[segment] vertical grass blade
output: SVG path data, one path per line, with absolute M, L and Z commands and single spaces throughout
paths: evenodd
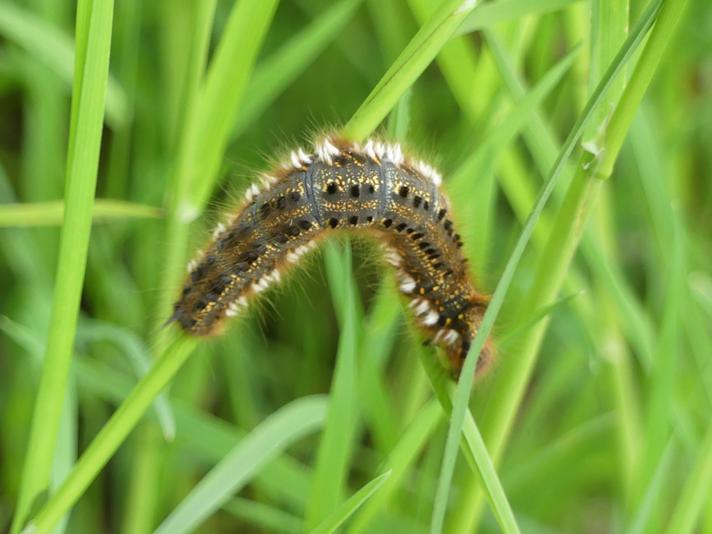
M 472 380 L 477 360 L 501 307 L 515 271 L 546 203 L 553 190 L 565 164 L 601 102 L 605 94 L 639 44 L 652 23 L 657 10 L 654 4 L 646 19 L 639 25 L 626 42 L 594 92 L 585 109 L 577 121 L 564 144 L 547 182 L 543 188 L 507 263 L 464 364 L 454 397 L 453 410 L 431 523 L 431 533 L 440 532 L 444 519 L 447 500 L 453 474 L 458 444 L 472 388 Z M 566 224 L 570 225 L 573 220 L 581 220 L 577 215 L 579 202 L 575 199 L 568 208 L 574 211 L 569 211 L 565 202 L 562 212 L 568 215 Z M 529 300 L 528 306 L 538 307 L 539 300 Z M 579 200 L 586 197 L 577 193 L 571 197 Z
M 25 520 L 34 499 L 47 488 L 51 472 L 70 364 L 85 270 L 101 138 L 108 70 L 113 12 L 113 1 L 95 2 L 85 0 L 79 3 L 77 35 L 86 34 L 86 55 L 84 64 L 77 63 L 75 73 L 75 86 L 81 86 L 81 94 L 75 94 L 76 128 L 68 150 L 68 163 L 65 196 L 66 211 L 62 229 L 50 327 L 40 383 L 36 398 L 17 509 L 11 532 L 18 532 Z M 87 28 L 80 28 L 81 14 L 87 17 Z
M 343 251 L 343 267 L 341 279 L 337 281 L 337 287 L 332 287 L 332 293 L 339 295 L 342 303 L 342 316 L 340 337 L 330 395 L 328 413 L 322 437 L 319 444 L 306 512 L 306 528 L 313 528 L 328 516 L 341 500 L 348 475 L 349 462 L 353 446 L 352 440 L 357 422 L 357 379 L 356 375 L 357 329 L 357 321 L 355 285 L 351 270 L 351 256 L 349 246 L 344 246 Z

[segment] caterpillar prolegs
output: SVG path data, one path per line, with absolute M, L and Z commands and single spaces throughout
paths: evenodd
M 216 226 L 211 240 L 197 259 L 188 264 L 189 273 L 172 317 L 188 334 L 200 336 L 218 333 L 226 317 L 235 316 L 247 307 L 253 297 L 281 279 L 282 274 L 321 239 L 337 231 L 347 230 L 364 232 L 382 241 L 387 262 L 396 268 L 400 291 L 406 296 L 417 323 L 429 341 L 445 349 L 453 374 L 458 375 L 468 350 L 481 322 L 488 299 L 476 291 L 460 250 L 462 243 L 449 214 L 448 202 L 440 187 L 442 178 L 431 165 L 404 156 L 400 145 L 371 140 L 363 144 L 353 143 L 330 134 L 315 144 L 313 151 L 294 150 L 280 167 L 261 175 L 261 186 L 254 184 L 247 190 L 244 202 L 226 223 Z M 479 359 L 478 371 L 486 366 L 493 350 L 489 341 Z

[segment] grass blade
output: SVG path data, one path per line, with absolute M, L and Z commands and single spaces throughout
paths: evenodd
M 482 4 L 467 17 L 458 30 L 457 34 L 464 34 L 492 27 L 499 23 L 527 16 L 542 15 L 552 11 L 562 10 L 580 0 L 540 0 L 534 3 L 527 0 L 498 0 L 498 1 Z
M 427 23 L 422 27 L 381 79 L 351 118 L 342 132 L 346 138 L 358 140 L 365 138 L 377 127 L 395 105 L 404 92 L 409 88 L 447 42 L 468 14 L 474 9 L 476 1 L 468 0 L 445 0 Z
M 62 224 L 64 217 L 64 201 L 46 201 L 48 202 L 0 204 L 0 228 L 16 227 L 58 226 Z M 163 215 L 161 209 L 151 206 L 116 200 L 97 199 L 91 208 L 92 223 L 108 222 L 127 219 L 159 218 Z
M 314 397 L 296 400 L 271 415 L 235 446 L 193 489 L 188 495 L 155 530 L 155 534 L 184 534 L 191 532 L 241 488 L 268 462 L 293 443 L 317 429 L 323 423 L 326 413 L 326 403 L 323 398 Z
M 78 26 L 77 33 L 87 32 L 86 64 L 77 66 L 75 82 L 83 88 L 76 104 L 77 127 L 73 140 L 68 149 L 68 164 L 65 197 L 66 212 L 62 229 L 51 320 L 41 380 L 38 389 L 27 451 L 24 461 L 22 482 L 17 509 L 11 532 L 17 533 L 26 519 L 32 502 L 48 485 L 57 439 L 61 408 L 65 395 L 84 276 L 91 224 L 91 213 L 94 197 L 104 112 L 105 92 L 107 83 L 113 8 L 113 1 L 92 3 L 87 0 L 79 4 L 78 13 L 85 11 L 89 18 L 88 28 L 84 30 Z
M 430 438 L 442 418 L 442 409 L 437 401 L 432 401 L 420 410 L 417 416 L 404 432 L 402 436 L 389 455 L 383 466 L 392 476 L 381 491 L 368 503 L 356 519 L 349 530 L 349 534 L 357 534 L 361 532 L 367 532 L 377 514 L 383 510 L 387 505 L 411 466 L 428 438 Z
M 523 253 L 543 209 L 555 186 L 564 166 L 607 91 L 635 50 L 652 23 L 656 10 L 651 8 L 648 18 L 636 28 L 624 45 L 593 94 L 569 135 L 546 183 L 542 190 L 507 263 L 464 364 L 456 390 L 452 415 L 434 509 L 431 525 L 431 533 L 441 532 L 456 457 L 457 447 L 472 388 L 472 379 L 479 355 L 490 332 Z M 517 527 L 511 523 L 507 526 L 500 524 L 508 532 Z M 503 520 L 499 510 L 497 514 Z
M 195 111 L 189 119 L 187 143 L 183 146 L 179 168 L 187 177 L 188 191 L 182 191 L 182 211 L 187 220 L 200 213 L 208 200 L 215 184 L 220 164 L 232 126 L 240 106 L 258 52 L 278 4 L 278 0 L 244 0 L 237 3 L 232 11 L 224 34 L 216 51 L 198 98 Z
M 391 475 L 390 470 L 375 478 L 365 485 L 348 499 L 342 503 L 323 521 L 316 527 L 310 531 L 310 534 L 330 534 L 337 530 L 341 525 L 382 487 Z
M 350 248 L 346 246 L 343 253 L 343 270 L 337 287 L 332 287 L 332 293 L 339 296 L 342 303 L 342 312 L 341 330 L 335 368 L 332 383 L 327 419 L 317 453 L 312 483 L 306 513 L 306 528 L 313 528 L 329 514 L 338 504 L 343 493 L 348 473 L 349 460 L 353 446 L 353 438 L 357 420 L 356 406 L 357 394 L 356 371 L 357 333 L 358 329 L 355 296 L 355 282 L 352 275 Z
M 112 417 L 105 425 L 82 455 L 65 481 L 41 509 L 23 532 L 37 534 L 48 534 L 56 524 L 83 493 L 94 478 L 148 409 L 152 402 L 189 356 L 195 347 L 196 340 L 181 337 L 172 344 L 132 391 Z
M 709 504 L 712 493 L 712 425 L 709 425 L 703 441 L 700 446 L 698 458 L 692 468 L 687 482 L 680 493 L 680 497 L 669 524 L 667 528 L 668 532 L 673 532 L 677 534 L 689 534 L 693 532 L 703 510 L 704 502 Z

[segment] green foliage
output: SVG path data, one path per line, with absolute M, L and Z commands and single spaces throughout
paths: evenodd
M 8 0 L 0 9 L 0 174 L 0 532 L 94 532 L 338 532 L 366 533 L 575 532 L 712 532 L 712 332 L 712 190 L 711 186 L 712 88 L 704 70 L 711 46 L 707 0 L 493 0 L 489 2 L 402 0 L 276 0 L 116 2 L 97 1 Z M 161 326 L 177 293 L 186 260 L 203 241 L 213 220 L 267 163 L 295 140 L 334 126 L 358 141 L 380 130 L 440 166 L 474 275 L 494 296 L 458 385 L 453 383 L 434 349 L 422 346 L 373 242 L 331 241 L 217 340 L 192 340 Z M 498 356 L 485 378 L 472 382 L 478 351 L 491 332 Z

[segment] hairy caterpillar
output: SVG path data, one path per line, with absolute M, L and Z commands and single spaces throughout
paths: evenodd
M 448 214 L 448 202 L 440 188 L 441 176 L 431 165 L 404 156 L 400 145 L 371 140 L 362 145 L 330 135 L 316 143 L 312 153 L 300 149 L 291 152 L 287 161 L 277 169 L 261 175 L 262 188 L 254 184 L 246 192 L 245 201 L 227 223 L 218 225 L 209 244 L 188 267 L 189 274 L 170 321 L 175 320 L 189 334 L 199 336 L 217 333 L 226 318 L 236 315 L 247 306 L 251 298 L 281 279 L 282 274 L 322 238 L 337 230 L 357 230 L 370 234 L 383 242 L 386 260 L 397 269 L 400 291 L 410 299 L 409 306 L 429 341 L 445 349 L 453 372 L 458 375 L 486 308 L 488 298 L 476 291 L 460 249 L 462 242 Z M 488 364 L 492 350 L 489 341 L 479 359 L 478 372 Z

